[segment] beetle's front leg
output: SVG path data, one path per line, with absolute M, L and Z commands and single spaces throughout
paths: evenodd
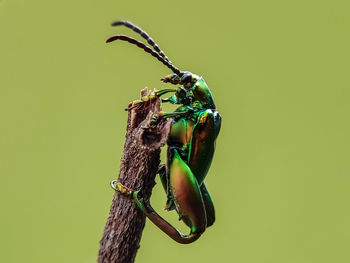
M 162 90 L 157 90 L 153 91 L 147 96 L 142 96 L 140 100 L 136 100 L 131 103 L 128 108 L 124 109 L 127 111 L 129 111 L 135 108 L 139 107 L 145 103 L 152 100 L 153 99 L 161 96 L 167 93 L 171 92 L 175 92 L 178 90 L 176 89 L 164 89 Z M 163 101 L 163 102 L 167 101 L 167 99 L 161 101 Z

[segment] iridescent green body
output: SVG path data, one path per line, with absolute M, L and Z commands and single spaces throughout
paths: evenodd
M 190 228 L 190 233 L 185 236 L 155 212 L 148 201 L 143 200 L 138 191 L 133 191 L 117 182 L 117 187 L 112 185 L 114 189 L 126 195 L 132 195 L 136 203 L 149 219 L 174 240 L 180 243 L 190 243 L 198 239 L 208 226 L 212 225 L 215 220 L 215 212 L 213 202 L 205 185 L 204 180 L 209 170 L 215 150 L 215 143 L 220 130 L 221 122 L 221 117 L 217 110 L 211 93 L 203 78 L 188 72 L 180 71 L 175 67 L 147 34 L 129 21 L 117 21 L 112 25 L 124 25 L 131 28 L 147 40 L 155 50 L 134 39 L 121 35 L 111 37 L 107 43 L 118 39 L 127 41 L 140 47 L 155 57 L 171 69 L 174 73 L 163 78 L 163 82 L 181 86 L 175 89 L 166 89 L 155 92 L 134 102 L 127 110 L 137 107 L 141 107 L 143 103 L 170 92 L 176 93 L 172 96 L 161 101 L 181 105 L 174 112 L 166 113 L 162 112 L 154 116 L 148 125 L 151 130 L 164 118 L 173 118 L 168 140 L 167 159 L 166 165 L 159 166 L 159 174 L 167 196 L 166 210 L 176 209 L 180 219 Z
M 213 203 L 205 185 L 204 180 L 209 170 L 213 157 L 215 149 L 215 142 L 220 130 L 221 122 L 221 117 L 216 108 L 210 90 L 203 79 L 187 71 L 180 80 L 176 74 L 169 75 L 162 80 L 165 82 L 169 82 L 173 84 L 183 84 L 183 86 L 176 89 L 176 93 L 168 99 L 163 99 L 163 101 L 182 105 L 171 113 L 162 113 L 152 119 L 150 126 L 154 128 L 162 118 L 173 118 L 168 140 L 167 161 L 165 168 L 160 170 L 159 174 L 168 198 L 166 206 L 167 210 L 176 210 L 180 218 L 191 230 L 189 235 L 184 235 L 179 232 L 158 215 L 152 208 L 149 203 L 146 203 L 135 194 L 134 197 L 140 207 L 152 221 L 177 242 L 182 243 L 190 243 L 196 240 L 204 232 L 206 228 L 214 223 L 215 219 L 215 212 Z M 158 96 L 174 90 L 168 90 L 164 93 L 162 90 L 154 93 Z M 142 103 L 137 100 L 133 107 Z

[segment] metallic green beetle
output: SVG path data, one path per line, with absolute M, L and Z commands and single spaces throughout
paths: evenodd
M 220 130 L 221 122 L 221 117 L 216 109 L 211 92 L 203 78 L 189 72 L 181 71 L 173 65 L 149 35 L 142 29 L 128 21 L 121 21 L 112 22 L 112 26 L 125 25 L 141 35 L 153 48 L 149 47 L 143 43 L 124 35 L 113 36 L 106 41 L 107 43 L 117 40 L 126 41 L 139 47 L 156 58 L 173 71 L 173 73 L 161 79 L 163 82 L 181 86 L 175 89 L 166 89 L 154 92 L 150 96 L 134 102 L 127 110 L 138 107 L 153 96 L 160 96 L 170 92 L 175 92 L 175 95 L 161 101 L 182 105 L 173 112 L 169 113 L 162 112 L 153 116 L 149 127 L 154 128 L 164 118 L 172 118 L 172 122 L 168 141 L 167 158 L 167 165 L 161 165 L 158 172 L 167 195 L 166 209 L 170 211 L 175 209 L 179 215 L 180 219 L 191 229 L 188 235 L 183 234 L 156 213 L 149 203 L 140 197 L 139 190 L 135 191 L 126 187 L 118 182 L 112 181 L 111 186 L 116 190 L 126 195 L 132 196 L 139 207 L 151 221 L 174 240 L 180 243 L 186 244 L 197 240 L 207 227 L 211 226 L 215 220 L 215 213 L 213 203 L 204 182 L 212 161 L 215 147 L 215 142 Z

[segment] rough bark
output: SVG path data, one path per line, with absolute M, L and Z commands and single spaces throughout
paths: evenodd
M 133 189 L 141 189 L 141 193 L 145 199 L 149 199 L 155 182 L 154 181 L 160 162 L 160 149 L 166 142 L 170 127 L 170 121 L 164 121 L 153 130 L 145 129 L 153 113 L 159 112 L 161 102 L 159 98 L 146 103 L 140 108 L 129 111 L 127 125 L 126 137 L 124 146 L 124 150 L 121 162 L 118 181 L 127 187 Z M 109 215 L 100 244 L 100 248 L 98 256 L 98 263 L 125 263 L 134 262 L 145 223 L 145 217 L 132 199 L 116 192 L 114 195 Z M 141 96 L 149 95 L 149 91 L 146 88 L 141 91 Z

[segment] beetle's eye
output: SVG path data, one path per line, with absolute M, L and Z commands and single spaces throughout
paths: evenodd
M 185 84 L 186 84 L 192 81 L 192 74 L 188 73 L 185 73 L 182 77 L 182 83 Z

